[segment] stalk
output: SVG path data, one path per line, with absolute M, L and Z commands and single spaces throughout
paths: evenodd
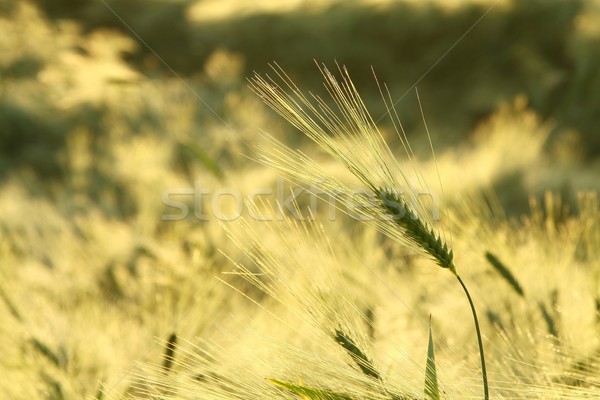
M 478 319 L 475 307 L 469 292 L 466 286 L 459 275 L 455 274 L 466 295 L 470 305 L 475 325 L 479 349 L 482 371 L 482 376 L 484 391 L 484 399 L 489 400 L 489 391 L 485 358 L 482 340 Z
M 375 196 L 375 202 L 371 216 L 381 217 L 381 211 L 389 217 L 376 222 L 379 229 L 390 237 L 428 257 L 440 267 L 448 270 L 456 276 L 468 299 L 475 324 L 481 361 L 485 400 L 489 400 L 489 393 L 483 345 L 476 311 L 468 290 L 457 273 L 453 260 L 453 251 L 441 236 L 428 222 L 427 218 L 419 213 L 419 209 L 402 195 L 401 191 L 392 189 L 399 184 L 393 177 L 396 172 L 406 182 L 406 178 L 393 159 L 393 153 L 384 140 L 346 72 L 343 68 L 343 82 L 339 83 L 325 67 L 322 71 L 330 94 L 342 113 L 340 117 L 318 97 L 316 106 L 304 96 L 281 68 L 275 67 L 275 72 L 295 94 L 288 95 L 272 81 L 256 76 L 250 86 L 268 105 L 334 157 L 371 190 Z M 266 164 L 276 166 L 285 172 L 308 182 L 307 178 L 321 178 L 321 171 L 313 175 L 303 172 L 297 173 L 288 164 L 302 166 L 306 160 L 304 155 L 291 154 L 283 147 L 275 158 L 265 158 Z M 323 186 L 324 190 L 335 195 L 337 183 L 332 181 Z M 413 154 L 408 144 L 403 142 L 410 158 Z M 355 154 L 355 146 L 365 146 L 364 150 Z M 332 136 L 342 139 L 341 146 Z M 399 229 L 397 233 L 391 225 L 396 225 Z M 347 188 L 341 187 L 341 193 L 345 193 Z M 388 111 L 393 110 L 393 105 L 389 105 Z M 351 201 L 346 204 L 354 206 Z
M 427 255 L 441 267 L 449 270 L 456 276 L 464 291 L 469 302 L 475 325 L 480 355 L 482 371 L 482 377 L 484 389 L 484 400 L 489 400 L 489 392 L 483 345 L 477 314 L 471 297 L 464 283 L 457 272 L 453 260 L 453 252 L 437 233 L 424 222 L 418 215 L 402 197 L 390 190 L 376 189 L 374 194 L 380 199 L 380 205 L 394 220 L 403 230 L 406 236 L 415 244 L 423 249 Z

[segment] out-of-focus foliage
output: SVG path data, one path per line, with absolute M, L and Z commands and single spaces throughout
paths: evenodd
M 246 61 L 245 74 L 265 69 L 266 62 L 277 61 L 293 76 L 311 77 L 313 58 L 328 63 L 336 60 L 352 69 L 355 82 L 375 94 L 370 67 L 374 66 L 378 76 L 389 84 L 395 97 L 399 98 L 417 82 L 426 98 L 430 124 L 441 137 L 437 144 L 449 144 L 465 136 L 473 126 L 492 112 L 499 101 L 506 101 L 523 92 L 530 100 L 533 109 L 544 118 L 554 118 L 558 127 L 578 132 L 579 136 L 555 134 L 555 143 L 574 142 L 586 156 L 594 158 L 600 154 L 600 135 L 597 129 L 596 113 L 600 106 L 600 74 L 596 67 L 600 61 L 600 7 L 596 1 L 564 0 L 515 0 L 459 3 L 450 8 L 438 1 L 424 3 L 400 1 L 380 2 L 376 5 L 358 1 L 346 2 L 312 2 L 321 5 L 284 12 L 231 13 L 228 18 L 210 19 L 205 17 L 206 10 L 190 1 L 146 0 L 110 1 L 38 1 L 52 17 L 75 19 L 88 30 L 104 27 L 114 28 L 138 42 L 138 46 L 127 58 L 144 72 L 173 69 L 184 76 L 196 74 L 216 49 L 224 48 L 242 54 Z M 419 123 L 413 106 L 400 104 L 407 126 Z M 158 53 L 165 63 L 157 62 L 154 52 Z M 451 52 L 440 59 L 452 47 Z

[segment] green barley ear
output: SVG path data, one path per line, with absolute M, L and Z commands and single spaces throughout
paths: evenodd
M 550 294 L 550 309 L 546 306 L 545 302 L 539 301 L 538 305 L 543 318 L 546 324 L 547 329 L 549 334 L 558 339 L 559 335 L 558 322 L 559 316 L 556 312 L 550 312 L 557 309 L 558 301 L 558 292 L 555 288 Z
M 507 266 L 504 265 L 495 255 L 488 251 L 485 254 L 486 259 L 490 264 L 507 282 L 521 297 L 524 297 L 524 291 L 522 287 L 518 281 Z
M 414 243 L 420 247 L 441 267 L 449 269 L 453 274 L 457 274 L 453 261 L 453 253 L 442 240 L 427 223 L 421 220 L 418 215 L 401 196 L 388 189 L 376 189 L 375 194 L 380 201 L 382 206 L 385 210 L 403 229 L 405 233 Z
M 45 398 L 62 400 L 66 398 L 64 393 L 63 386 L 58 380 L 53 377 L 42 371 L 41 376 L 42 380 L 46 383 L 47 387 L 46 395 L 49 396 Z
M 32 346 L 42 355 L 54 365 L 57 367 L 62 367 L 63 363 L 61 360 L 60 356 L 47 345 L 43 342 L 34 337 L 30 339 Z
M 175 351 L 177 344 L 177 336 L 174 331 L 169 337 L 167 341 L 165 351 L 163 355 L 163 363 L 162 365 L 165 373 L 168 373 L 172 368 L 174 361 L 174 357 Z
M 368 357 L 358 346 L 350 336 L 340 329 L 335 329 L 334 338 L 337 343 L 346 350 L 346 351 L 364 374 L 377 380 L 381 380 L 381 377 L 374 367 L 372 361 Z
M 538 305 L 543 318 L 546 324 L 547 329 L 549 334 L 554 338 L 558 338 L 558 334 L 559 335 L 556 322 L 552 314 L 548 310 L 548 309 L 544 303 L 540 301 Z

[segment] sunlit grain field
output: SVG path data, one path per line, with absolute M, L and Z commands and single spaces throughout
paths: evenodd
M 486 364 L 490 399 L 576 399 L 600 397 L 600 134 L 597 127 L 600 100 L 598 6 L 596 2 L 479 1 L 422 3 L 398 1 L 257 3 L 253 6 L 226 2 L 66 1 L 0 1 L 0 352 L 0 399 L 484 399 L 481 356 L 470 304 L 456 277 L 465 282 L 477 312 Z M 330 97 L 324 67 L 345 92 Z M 308 103 L 282 101 L 303 93 Z M 391 213 L 409 210 L 410 221 Z

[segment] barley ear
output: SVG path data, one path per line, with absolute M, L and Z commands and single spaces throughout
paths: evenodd
M 358 346 L 352 338 L 341 329 L 336 329 L 333 336 L 335 341 L 346 350 L 346 351 L 364 374 L 377 380 L 381 380 L 381 377 L 375 368 L 372 362 L 365 353 Z
M 177 344 L 177 335 L 174 331 L 169 337 L 166 343 L 165 351 L 163 355 L 163 368 L 166 374 L 172 369 L 175 358 L 175 352 Z
M 524 291 L 522 287 L 516 278 L 512 273 L 508 267 L 496 256 L 492 253 L 486 250 L 485 257 L 489 263 L 506 281 L 514 290 L 516 293 L 522 297 L 525 297 Z
M 448 269 L 456 276 L 456 270 L 453 261 L 453 252 L 442 240 L 418 215 L 401 196 L 390 190 L 384 189 L 376 189 L 375 193 L 386 213 L 390 216 L 403 228 L 404 232 L 413 242 L 424 250 L 440 267 Z

